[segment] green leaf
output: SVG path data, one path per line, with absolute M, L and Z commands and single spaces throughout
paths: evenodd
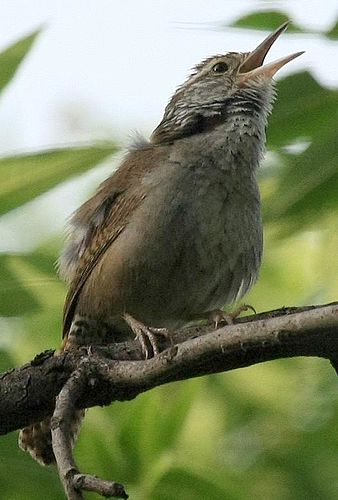
M 0 158 L 0 214 L 4 213 L 19 206 L 41 194 L 62 182 L 74 176 L 91 169 L 116 151 L 116 147 L 110 143 L 102 145 L 96 145 L 88 147 L 59 149 L 40 152 L 31 154 L 9 157 Z
M 40 311 L 42 302 L 46 295 L 46 291 L 50 292 L 56 286 L 62 286 L 62 282 L 59 279 L 55 267 L 56 253 L 47 252 L 44 248 L 28 254 L 17 255 L 4 253 L 0 255 L 0 316 L 23 316 L 28 313 L 36 312 Z M 53 296 L 57 295 L 54 289 Z
M 266 10 L 248 14 L 241 17 L 232 22 L 229 26 L 237 28 L 250 29 L 269 31 L 273 31 L 285 22 L 290 20 L 289 16 L 283 12 L 275 10 Z M 293 22 L 288 26 L 287 33 L 310 33 L 323 35 L 330 39 L 336 40 L 338 37 L 338 19 L 331 29 L 326 32 L 312 29 L 305 29 Z
M 286 222 L 288 218 L 295 225 L 303 227 L 316 221 L 325 213 L 337 211 L 338 207 L 338 171 L 337 167 L 338 149 L 338 140 L 336 129 L 332 129 L 330 134 L 325 135 L 320 141 L 314 141 L 306 151 L 300 155 L 290 156 L 286 165 L 281 173 L 277 189 L 266 204 L 266 219 Z
M 327 37 L 334 40 L 338 39 L 338 19 L 335 24 L 333 26 L 326 34 Z
M 39 304 L 36 298 L 30 289 L 29 285 L 34 279 L 33 274 L 29 279 L 27 274 L 22 274 L 19 269 L 20 267 L 20 261 L 25 257 L 2 254 L 0 257 L 0 274 L 1 278 L 0 295 L 0 315 L 5 317 L 16 316 L 21 316 L 29 312 L 35 311 L 39 309 Z
M 272 10 L 274 11 L 267 10 L 253 13 L 243 16 L 239 18 L 229 25 L 233 27 L 255 29 L 272 31 L 285 22 L 289 20 L 289 16 L 283 12 Z M 306 32 L 302 28 L 297 25 L 293 23 L 288 27 L 288 32 Z
M 277 188 L 270 190 L 270 195 L 265 203 L 265 221 L 279 223 L 281 234 L 290 233 L 313 224 L 318 224 L 320 219 L 327 216 L 333 211 L 338 209 L 338 173 L 337 169 L 338 141 L 336 132 L 338 124 L 336 110 L 338 106 L 338 90 L 324 88 L 307 72 L 302 72 L 288 77 L 278 83 L 278 99 L 269 123 L 268 132 L 268 148 L 279 150 L 283 146 L 305 140 L 311 144 L 303 153 L 295 155 L 287 153 L 279 154 L 280 162 L 277 181 Z
M 11 81 L 20 65 L 23 60 L 31 48 L 37 36 L 41 32 L 38 30 L 16 42 L 0 53 L 0 92 L 2 92 L 6 85 Z
M 269 120 L 268 132 L 268 148 L 277 148 L 294 142 L 300 138 L 305 138 L 310 139 L 316 136 L 322 136 L 337 126 L 337 117 L 335 111 L 338 107 L 338 91 L 326 88 L 322 86 L 313 78 L 309 72 L 301 72 L 289 76 L 278 82 L 277 86 L 278 96 L 273 112 Z

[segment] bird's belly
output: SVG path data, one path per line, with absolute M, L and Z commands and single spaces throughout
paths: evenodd
M 250 287 L 256 278 L 261 259 L 262 239 L 258 200 L 248 206 L 244 203 L 240 204 L 221 193 L 218 197 L 215 192 L 208 196 L 200 197 L 191 204 L 176 200 L 168 211 L 164 224 L 151 224 L 153 231 L 145 234 L 139 244 L 137 258 L 132 254 L 129 263 L 127 258 L 123 273 L 126 293 L 124 300 L 125 307 L 128 312 L 148 324 L 156 326 L 177 326 L 206 311 L 221 307 L 241 297 Z
M 207 187 L 203 179 L 203 190 L 196 185 L 194 194 L 183 189 L 177 189 L 162 202 L 158 204 L 158 196 L 143 204 L 125 229 L 106 252 L 87 281 L 79 299 L 78 311 L 111 322 L 125 311 L 146 324 L 154 326 L 176 327 L 209 310 L 222 307 L 244 294 L 255 280 L 260 263 L 262 247 L 262 237 L 258 198 L 255 191 L 251 197 L 246 193 L 228 193 L 220 183 Z

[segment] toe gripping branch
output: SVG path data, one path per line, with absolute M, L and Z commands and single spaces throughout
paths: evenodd
M 162 328 L 150 327 L 145 325 L 141 322 L 137 320 L 127 313 L 125 313 L 123 317 L 135 335 L 135 337 L 140 343 L 143 355 L 144 355 L 145 359 L 148 359 L 159 354 L 161 350 L 158 341 L 160 337 L 170 338 L 170 333 L 166 328 Z

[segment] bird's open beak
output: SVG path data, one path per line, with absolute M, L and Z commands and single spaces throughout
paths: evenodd
M 241 85 L 245 85 L 247 81 L 260 76 L 272 78 L 279 69 L 292 60 L 304 53 L 304 51 L 298 52 L 287 56 L 265 65 L 263 65 L 265 57 L 273 44 L 286 29 L 287 29 L 289 22 L 285 22 L 275 31 L 266 38 L 254 51 L 250 52 L 239 68 L 238 78 Z

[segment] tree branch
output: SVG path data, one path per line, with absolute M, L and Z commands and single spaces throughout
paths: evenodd
M 53 449 L 58 469 L 59 476 L 66 492 L 68 500 L 83 500 L 82 490 L 93 491 L 103 496 L 127 499 L 128 497 L 122 485 L 113 481 L 106 481 L 91 475 L 80 473 L 73 458 L 72 449 L 72 440 L 69 435 L 69 431 L 71 427 L 75 411 L 74 403 L 82 392 L 86 384 L 86 374 L 85 367 L 87 359 L 83 358 L 78 369 L 71 375 L 57 397 L 54 412 L 51 423 L 51 428 Z
M 136 341 L 102 346 L 86 346 L 54 356 L 53 350 L 37 355 L 31 363 L 0 375 L 0 435 L 41 420 L 52 415 L 51 426 L 53 449 L 60 477 L 69 500 L 83 500 L 82 490 L 94 491 L 103 496 L 127 499 L 128 495 L 121 484 L 80 473 L 73 458 L 70 431 L 75 411 L 97 405 L 106 405 L 116 400 L 128 400 L 154 387 L 175 381 L 229 370 L 283 357 L 314 356 L 330 359 L 337 372 L 338 365 L 338 303 L 321 306 L 310 306 L 302 308 L 285 308 L 241 319 L 235 324 L 212 330 L 210 326 L 186 328 L 172 334 L 171 340 L 163 338 L 161 347 L 163 351 L 152 359 L 143 360 L 140 344 Z
M 315 356 L 329 359 L 337 366 L 338 350 L 338 302 L 322 306 L 312 306 L 304 308 L 285 308 L 244 318 L 234 324 L 213 331 L 211 325 L 186 328 L 174 333 L 172 337 L 173 346 L 168 339 L 161 340 L 162 353 L 154 358 L 142 361 L 142 354 L 138 342 L 134 341 L 106 346 L 93 346 L 54 356 L 51 350 L 40 354 L 30 363 L 0 375 L 0 434 L 4 434 L 38 421 L 53 414 L 56 398 L 72 374 L 77 370 L 82 359 L 87 359 L 84 366 L 86 380 L 85 389 L 76 402 L 76 409 L 86 408 L 98 405 L 107 405 L 116 400 L 122 401 L 132 399 L 139 394 L 157 386 L 171 382 L 234 369 L 279 358 L 302 356 Z

